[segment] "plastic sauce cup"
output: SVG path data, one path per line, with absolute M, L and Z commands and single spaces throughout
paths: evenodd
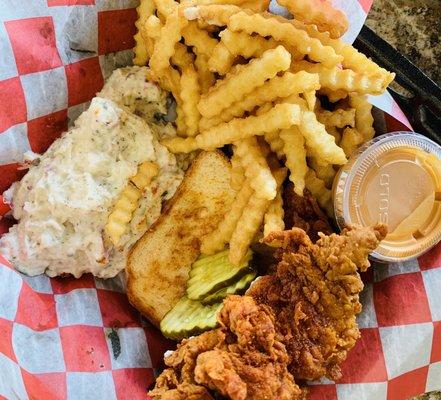
M 417 257 L 427 251 L 441 240 L 441 146 L 419 134 L 411 132 L 394 132 L 377 137 L 360 147 L 340 170 L 335 178 L 333 188 L 333 198 L 336 221 L 340 228 L 352 224 L 371 226 L 379 222 L 387 224 L 389 232 L 372 256 L 377 261 L 392 262 L 403 261 Z

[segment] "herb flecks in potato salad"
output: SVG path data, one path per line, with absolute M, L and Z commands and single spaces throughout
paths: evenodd
M 128 67 L 115 71 L 99 94 L 92 101 L 89 109 L 80 116 L 73 127 L 52 145 L 29 169 L 22 181 L 14 184 L 5 194 L 13 207 L 13 216 L 19 221 L 0 240 L 0 249 L 18 270 L 30 275 L 36 275 L 44 272 L 50 276 L 68 273 L 78 277 L 88 272 L 100 277 L 112 277 L 124 268 L 128 249 L 160 215 L 163 200 L 171 197 L 182 180 L 184 173 L 175 156 L 159 143 L 158 139 L 175 136 L 175 129 L 161 117 L 167 114 L 167 94 L 156 85 L 146 80 L 146 67 Z M 158 173 L 143 191 L 117 247 L 105 235 L 105 227 L 109 216 L 120 195 L 129 184 L 129 179 L 137 174 L 138 166 L 146 162 L 152 162 L 158 165 Z

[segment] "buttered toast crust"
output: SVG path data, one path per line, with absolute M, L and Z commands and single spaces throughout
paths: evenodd
M 230 188 L 231 167 L 227 158 L 220 151 L 202 152 L 194 161 L 187 172 L 183 181 L 172 199 L 167 203 L 161 216 L 133 247 L 129 255 L 126 268 L 127 278 L 127 294 L 131 303 L 157 327 L 165 315 L 178 301 L 184 295 L 191 265 L 197 258 L 200 252 L 200 243 L 203 236 L 215 229 L 228 210 L 234 198 L 234 191 Z

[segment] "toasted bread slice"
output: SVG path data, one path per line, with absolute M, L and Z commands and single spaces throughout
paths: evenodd
M 126 268 L 127 278 L 127 292 L 130 302 L 154 324 L 158 326 L 165 315 L 177 302 L 184 295 L 191 265 L 197 258 L 200 252 L 200 243 L 203 236 L 215 229 L 230 207 L 234 197 L 234 192 L 230 186 L 231 168 L 228 160 L 220 151 L 202 152 L 194 161 L 176 193 L 166 206 L 160 217 L 133 247 L 129 255 Z

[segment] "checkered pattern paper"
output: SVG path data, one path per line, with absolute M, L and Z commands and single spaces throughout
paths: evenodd
M 153 381 L 153 370 L 160 367 L 163 352 L 172 346 L 171 342 L 164 340 L 158 331 L 141 319 L 139 314 L 129 304 L 123 291 L 124 283 L 121 276 L 109 281 L 95 280 L 91 275 L 78 279 L 50 279 L 45 276 L 30 278 L 15 272 L 4 259 L 0 257 L 0 282 L 8 285 L 8 289 L 0 292 L 0 398 L 13 399 L 79 399 L 146 399 L 146 391 Z
M 90 100 L 101 88 L 113 69 L 130 64 L 134 39 L 137 0 L 2 0 L 0 8 L 0 193 L 24 174 L 18 168 L 24 153 L 29 150 L 39 153 L 44 152 L 48 147 L 87 107 Z
M 124 293 L 124 276 L 105 281 L 86 276 L 79 279 L 50 279 L 45 276 L 29 278 L 13 270 L 6 260 L 0 256 L 0 399 L 88 400 L 115 399 L 127 400 L 146 399 L 147 388 L 153 383 L 155 370 L 161 367 L 164 351 L 174 346 L 166 340 L 130 306 Z M 29 150 L 41 153 L 75 120 L 114 69 L 130 63 L 132 55 L 136 0 L 1 0 L 0 13 L 0 194 L 25 173 L 19 166 L 25 152 Z M 390 266 L 376 265 L 364 277 L 367 286 L 362 294 L 364 309 L 359 318 L 362 336 L 343 367 L 344 376 L 337 384 L 324 379 L 311 385 L 311 400 L 403 400 L 420 393 L 441 388 L 441 245 L 416 261 Z M 360 28 L 373 0 L 335 0 L 347 11 L 351 21 L 351 31 L 346 40 L 353 40 Z M 5 218 L 0 220 L 0 234 L 6 232 L 11 222 Z M 9 209 L 0 199 L 0 215 L 4 215 Z

